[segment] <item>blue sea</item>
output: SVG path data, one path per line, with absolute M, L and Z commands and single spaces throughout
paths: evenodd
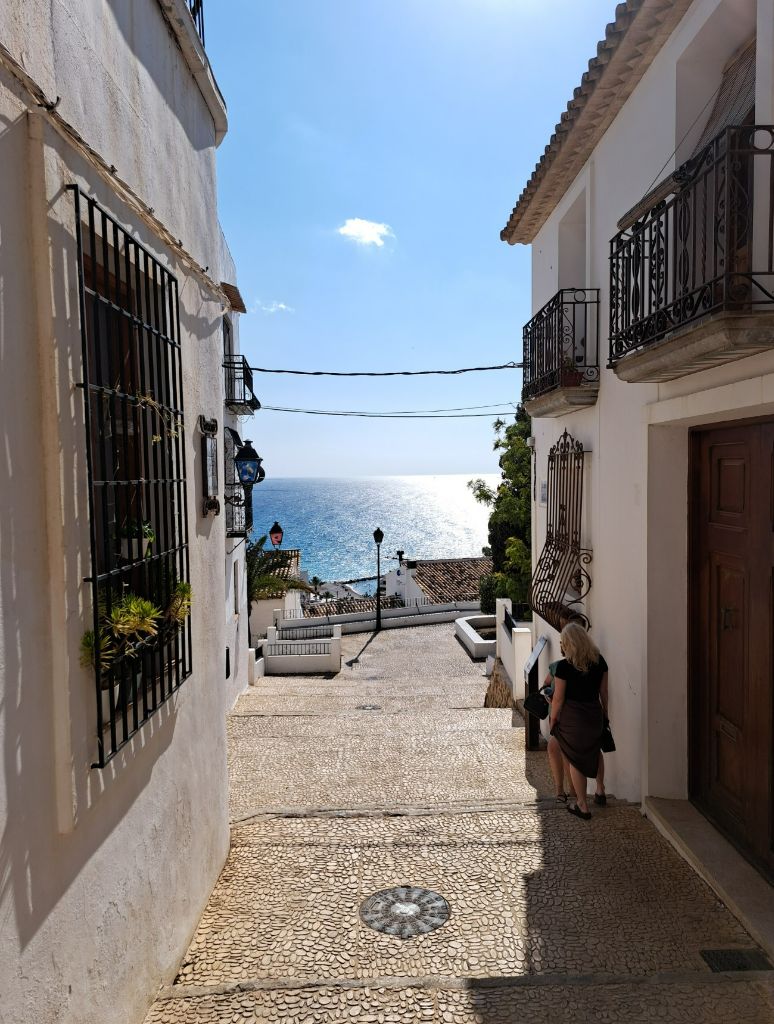
M 423 475 L 350 478 L 268 478 L 253 490 L 254 536 L 266 534 L 276 519 L 284 529 L 283 548 L 299 548 L 302 552 L 302 569 L 327 581 L 352 579 L 376 575 L 376 550 L 372 534 L 377 527 L 383 530 L 382 572 L 395 568 L 394 556 L 398 549 L 404 550 L 407 558 L 478 557 L 487 543 L 488 508 L 476 502 L 466 485 L 475 474 L 457 475 Z M 499 482 L 499 475 L 480 475 L 493 487 Z

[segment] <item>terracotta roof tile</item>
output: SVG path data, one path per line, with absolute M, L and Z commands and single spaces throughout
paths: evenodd
M 342 614 L 365 611 L 376 611 L 376 597 L 365 597 L 363 598 L 345 598 L 329 601 L 310 603 L 305 608 L 305 617 L 323 617 L 329 615 Z M 392 597 L 381 597 L 381 609 L 401 607 L 401 603 L 399 599 Z
M 415 582 L 431 600 L 440 603 L 459 601 L 474 601 L 479 599 L 479 580 L 493 572 L 492 558 L 480 557 L 479 558 L 420 560 L 416 561 Z
M 500 235 L 501 239 L 511 244 L 530 242 L 583 167 L 594 149 L 650 65 L 654 57 L 684 15 L 693 0 L 626 0 L 615 8 L 615 20 L 606 27 L 605 35 L 559 121 L 543 153 Z

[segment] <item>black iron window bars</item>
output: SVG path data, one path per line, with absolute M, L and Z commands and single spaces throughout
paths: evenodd
M 581 529 L 584 457 L 583 445 L 565 430 L 556 444 L 550 449 L 547 468 L 547 523 L 545 543 L 534 571 L 530 587 L 529 604 L 533 611 L 557 630 L 572 616 L 588 625 L 589 621 L 582 608 L 582 603 L 591 586 L 591 580 L 586 568 L 592 558 L 591 551 L 581 546 Z
M 188 7 L 200 38 L 202 45 L 205 45 L 204 18 L 204 0 L 187 0 Z
M 243 538 L 249 536 L 253 525 L 252 486 L 245 486 L 239 479 L 235 463 L 236 445 L 234 433 L 230 428 L 226 428 L 224 439 L 224 500 L 226 519 L 226 536 L 233 538 Z
M 599 289 L 568 288 L 560 290 L 523 328 L 523 383 L 522 398 L 524 402 L 561 387 L 575 387 L 599 381 L 598 343 L 599 339 Z
M 245 416 L 250 415 L 260 409 L 260 403 L 254 393 L 253 386 L 253 374 L 244 355 L 226 354 L 224 357 L 224 364 L 225 404 L 230 411 L 237 415 Z
M 674 192 L 633 225 L 617 234 L 610 243 L 610 366 L 629 353 L 653 344 L 684 325 L 718 312 L 748 313 L 764 309 L 774 310 L 774 126 L 728 127 L 673 175 Z
M 96 683 L 97 767 L 103 767 L 191 674 L 190 593 L 181 352 L 177 279 L 94 200 L 73 184 L 80 301 L 90 531 L 93 626 L 82 638 L 81 663 L 93 664 Z

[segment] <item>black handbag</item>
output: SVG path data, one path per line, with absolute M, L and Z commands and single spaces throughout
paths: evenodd
M 524 707 L 527 712 L 543 720 L 549 715 L 550 707 L 548 700 L 542 692 L 538 691 L 527 695 L 524 700 Z
M 609 721 L 605 719 L 600 744 L 600 748 L 603 753 L 610 753 L 615 751 L 616 747 L 610 727 Z

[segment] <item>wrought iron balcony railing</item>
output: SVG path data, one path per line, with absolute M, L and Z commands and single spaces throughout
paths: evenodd
M 251 415 L 260 408 L 260 402 L 255 396 L 253 389 L 253 375 L 245 357 L 241 355 L 229 355 L 224 357 L 225 389 L 225 404 L 229 410 L 238 415 Z
M 648 214 L 612 238 L 610 257 L 610 366 L 630 353 L 646 348 L 686 325 L 718 313 L 774 312 L 774 127 L 767 126 L 728 127 L 674 175 L 674 193 L 653 207 Z
M 599 327 L 598 323 L 599 289 L 561 289 L 523 328 L 523 354 L 524 370 L 522 399 L 525 403 L 560 387 L 575 387 L 599 382 L 598 347 Z
M 224 501 L 226 517 L 226 537 L 247 537 L 251 531 L 253 514 L 252 505 L 252 487 L 246 488 L 240 483 L 231 483 L 224 484 Z
M 204 21 L 204 0 L 187 0 L 188 6 L 200 39 L 203 45 L 205 44 Z

